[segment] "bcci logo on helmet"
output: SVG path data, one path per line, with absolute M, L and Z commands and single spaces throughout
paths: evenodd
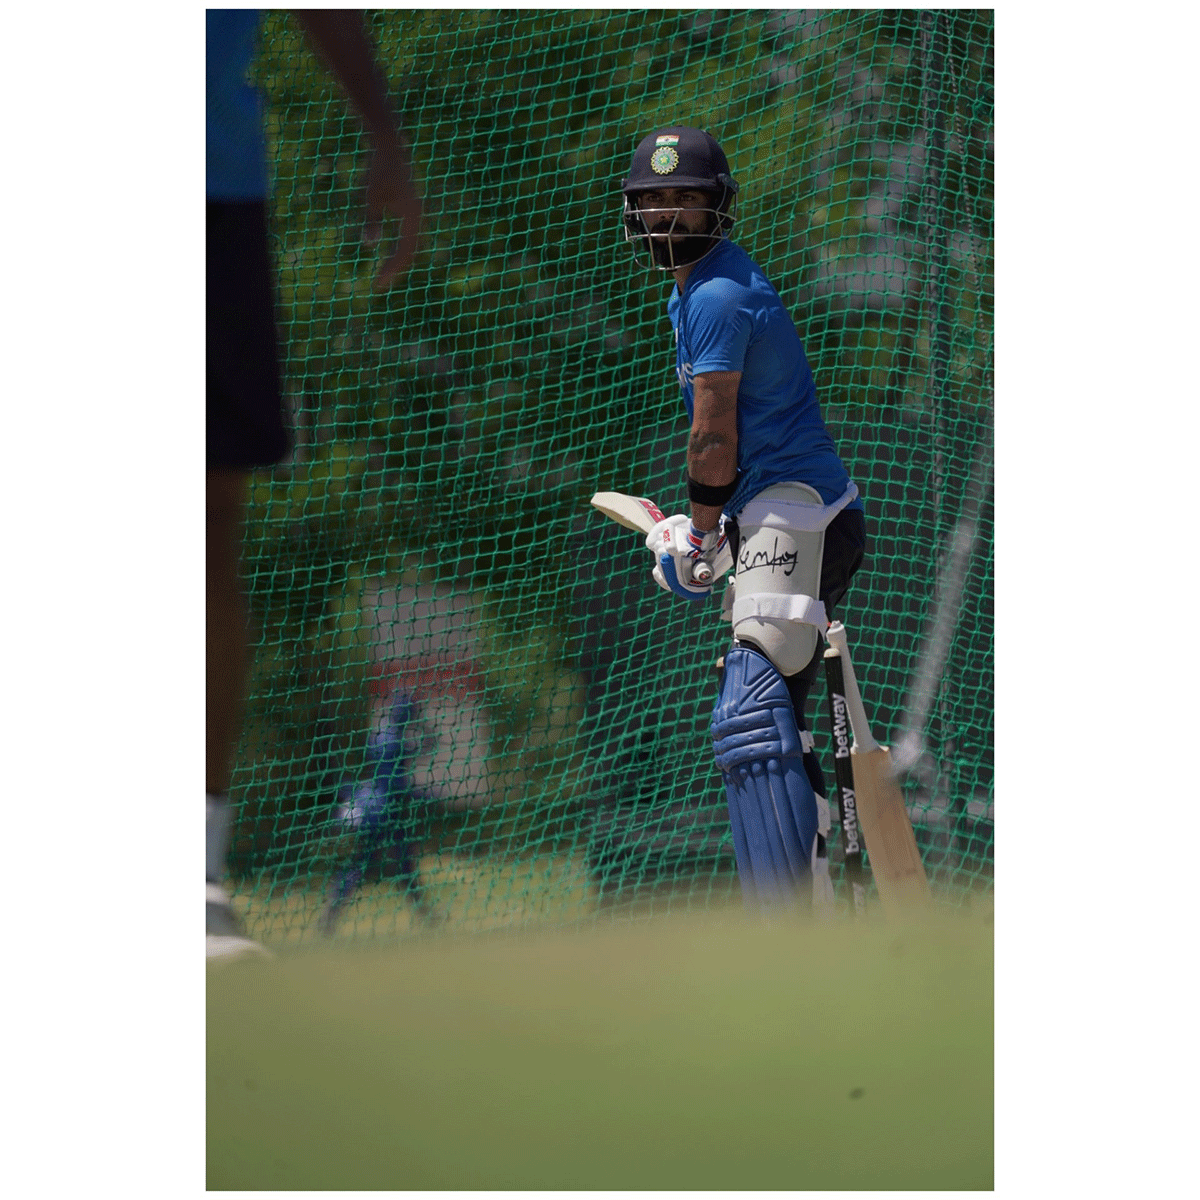
M 650 165 L 656 173 L 665 175 L 671 173 L 679 164 L 680 159 L 677 151 L 671 145 L 664 145 L 657 148 L 653 153 L 650 160 Z

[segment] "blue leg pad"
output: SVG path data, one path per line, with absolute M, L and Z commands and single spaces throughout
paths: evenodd
M 753 648 L 738 645 L 727 651 L 721 691 L 710 725 L 716 759 L 725 781 L 739 875 L 745 901 L 769 907 L 810 900 L 811 892 L 811 853 L 819 822 L 815 798 L 803 761 L 802 744 L 786 682 L 766 656 Z

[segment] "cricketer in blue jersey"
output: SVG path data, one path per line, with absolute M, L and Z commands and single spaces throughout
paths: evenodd
M 822 636 L 864 557 L 866 541 L 863 505 L 824 423 L 811 371 L 791 316 L 762 269 L 731 238 L 738 187 L 722 149 L 710 133 L 696 128 L 672 125 L 641 140 L 623 187 L 625 236 L 650 265 L 674 277 L 668 308 L 676 343 L 675 369 L 690 427 L 686 466 L 690 513 L 666 517 L 645 539 L 656 560 L 652 576 L 661 587 L 692 602 L 711 598 L 714 579 L 733 565 L 737 571 L 724 592 L 722 611 L 733 625 L 733 645 L 725 655 L 721 689 L 709 732 L 725 783 L 739 876 L 748 902 L 770 906 L 811 898 L 822 907 L 832 902 L 825 848 L 829 822 L 823 778 L 805 722 L 805 704 L 822 657 Z

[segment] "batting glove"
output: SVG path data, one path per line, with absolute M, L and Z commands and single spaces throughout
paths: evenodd
M 657 560 L 651 574 L 659 586 L 688 600 L 699 601 L 707 599 L 712 593 L 713 583 L 719 574 L 732 563 L 722 523 L 715 531 L 698 531 L 688 516 L 680 514 L 660 520 L 646 536 L 646 545 Z M 698 583 L 694 577 L 697 568 L 703 562 L 710 571 L 707 581 Z

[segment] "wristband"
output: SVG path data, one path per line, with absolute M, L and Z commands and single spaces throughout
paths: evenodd
M 732 497 L 736 489 L 738 481 L 737 475 L 727 485 L 714 486 L 700 483 L 692 478 L 689 473 L 687 477 L 687 485 L 689 501 L 700 505 L 712 507 L 719 507 Z

